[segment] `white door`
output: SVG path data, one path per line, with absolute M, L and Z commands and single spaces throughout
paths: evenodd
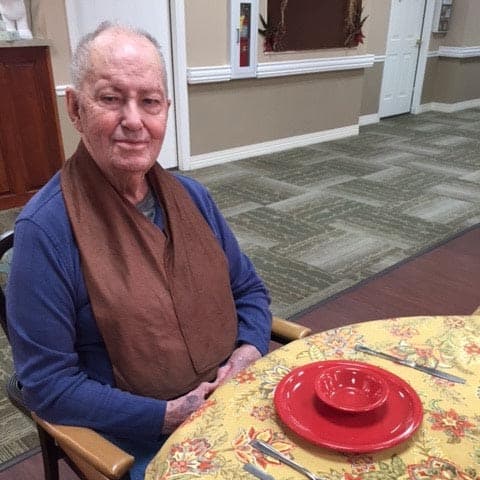
M 169 0 L 66 0 L 68 23 L 72 49 L 76 45 L 80 37 L 96 28 L 101 22 L 106 20 L 119 22 L 143 29 L 153 35 L 162 47 L 167 71 L 169 95 L 172 101 L 169 113 L 166 135 L 161 153 L 157 159 L 164 168 L 177 167 L 177 150 L 175 120 L 175 109 L 171 49 Z
M 425 0 L 392 0 L 385 60 L 380 98 L 379 117 L 385 117 L 410 112 L 415 79 L 425 7 Z

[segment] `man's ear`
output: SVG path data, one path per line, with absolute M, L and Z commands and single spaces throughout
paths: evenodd
M 79 95 L 78 91 L 70 87 L 66 89 L 66 97 L 67 109 L 70 119 L 75 127 L 79 133 L 82 133 L 82 127 L 80 119 L 80 110 Z

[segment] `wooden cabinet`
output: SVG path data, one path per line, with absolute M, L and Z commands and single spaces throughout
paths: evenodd
M 56 100 L 48 46 L 10 46 L 0 48 L 0 210 L 23 205 L 40 188 L 44 185 L 63 164 L 64 156 L 59 124 Z

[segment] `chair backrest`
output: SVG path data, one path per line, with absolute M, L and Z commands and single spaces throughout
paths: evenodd
M 0 236 L 0 271 L 2 275 L 2 280 L 0 283 L 0 323 L 8 339 L 8 332 L 6 314 L 6 302 L 4 289 L 6 285 L 7 278 L 9 270 L 9 262 L 4 258 L 6 253 L 13 248 L 13 241 L 14 235 L 13 231 L 8 231 Z

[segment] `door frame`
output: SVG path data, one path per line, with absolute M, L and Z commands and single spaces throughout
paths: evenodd
M 186 47 L 185 4 L 184 0 L 168 0 L 170 16 L 169 21 L 170 22 L 172 69 L 173 73 L 173 92 L 172 97 L 175 103 L 175 119 L 177 151 L 177 165 L 180 170 L 186 170 L 190 169 L 191 150 L 190 149 L 190 129 L 188 99 L 187 66 Z M 77 25 L 74 18 L 75 7 L 74 2 L 79 0 L 65 0 L 66 18 L 69 31 L 70 40 L 79 38 L 79 33 Z
M 414 79 L 413 91 L 411 99 L 410 110 L 411 113 L 420 113 L 421 109 L 420 105 L 426 68 L 426 64 L 428 56 L 428 51 L 431 35 L 435 0 L 425 0 L 424 9 L 424 14 L 421 31 L 421 42 L 417 58 L 417 64 Z M 385 53 L 387 49 L 388 39 L 390 38 L 390 34 L 392 18 L 391 12 L 393 7 L 393 0 L 390 0 L 390 13 L 388 22 L 387 37 L 387 42 L 385 46 Z M 381 103 L 382 89 L 380 88 L 379 95 L 379 99 Z M 384 71 L 382 74 L 382 85 L 383 83 Z M 378 113 L 380 116 L 380 107 Z
M 176 116 L 175 121 L 176 125 L 178 169 L 182 170 L 190 170 L 191 159 L 190 138 L 190 127 L 188 93 L 186 43 L 185 10 L 185 0 L 169 0 L 170 12 L 172 61 L 174 93 L 175 99 Z
M 414 87 L 410 112 L 416 114 L 421 113 L 421 99 L 428 55 L 429 44 L 430 42 L 432 30 L 435 0 L 426 0 L 422 30 L 421 43 L 418 56 L 416 73 L 414 83 Z

